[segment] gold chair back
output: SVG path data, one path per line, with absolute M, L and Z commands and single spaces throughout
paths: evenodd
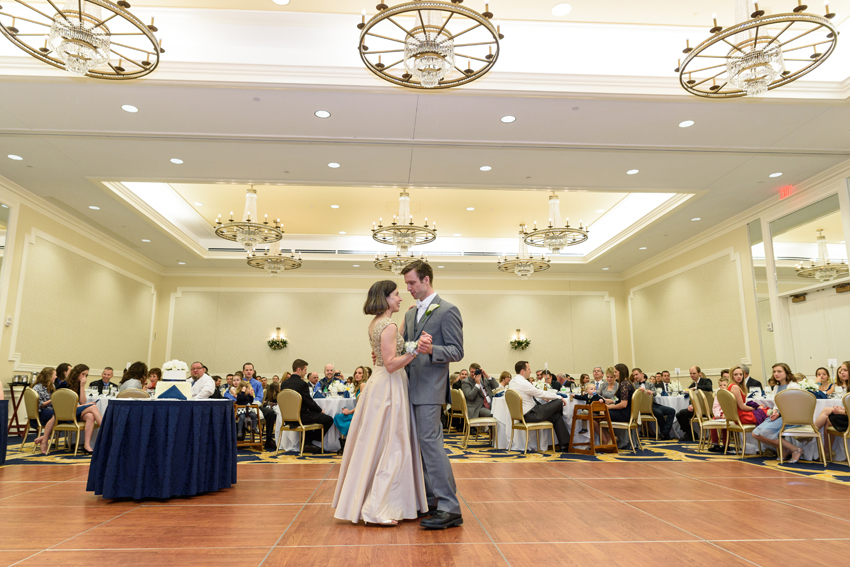
M 469 418 L 465 395 L 463 394 L 462 390 L 458 389 L 452 389 L 451 392 L 452 408 L 456 411 L 460 412 L 463 416 L 464 420 L 468 421 Z
M 737 402 L 733 393 L 727 390 L 719 390 L 716 394 L 716 398 L 719 402 L 727 423 L 731 423 L 740 425 Z
M 301 412 L 302 398 L 300 394 L 293 390 L 286 389 L 281 391 L 277 398 L 277 402 L 281 413 L 281 420 L 284 422 L 298 422 L 301 426 Z
M 139 389 L 126 389 L 118 394 L 116 397 L 118 399 L 125 399 L 129 398 L 142 399 L 150 399 L 150 395 L 146 391 Z
M 708 391 L 709 392 L 699 390 L 702 394 L 702 398 L 704 403 L 704 415 L 706 419 L 713 419 L 714 392 Z
M 60 388 L 53 393 L 51 397 L 57 423 L 57 427 L 61 426 L 61 422 L 71 422 L 77 425 L 76 413 L 76 409 L 78 405 L 79 398 L 77 394 L 68 388 Z
M 795 425 L 813 425 L 814 415 L 816 410 L 817 400 L 816 396 L 812 393 L 808 391 L 799 389 L 787 389 L 778 393 L 775 397 L 775 404 L 782 417 L 784 426 Z
M 850 393 L 848 393 L 843 396 L 842 401 L 846 414 L 846 415 L 850 416 Z M 847 462 L 850 463 L 850 461 Z
M 520 394 L 515 391 L 508 389 L 505 393 L 505 398 L 512 421 L 519 421 L 525 424 L 522 408 L 522 398 Z
M 40 428 L 42 425 L 39 418 L 39 396 L 35 391 L 28 387 L 24 391 L 24 403 L 28 420 L 35 420 Z
M 695 389 L 691 391 L 690 396 L 691 405 L 692 405 L 694 409 L 694 413 L 698 421 L 703 421 L 705 415 L 704 410 L 704 406 L 705 400 L 703 392 L 699 390 Z
M 653 415 L 652 409 L 654 398 L 652 395 L 647 392 L 642 392 L 646 395 L 642 396 L 639 406 L 640 406 L 640 414 Z M 636 392 L 642 390 L 636 389 Z
M 652 396 L 640 389 L 637 389 L 633 392 L 631 400 L 632 400 L 631 407 L 630 424 L 637 424 L 639 420 L 639 416 L 641 412 L 642 402 L 643 404 L 642 397 L 646 397 L 650 398 L 650 414 L 651 412 L 651 406 Z

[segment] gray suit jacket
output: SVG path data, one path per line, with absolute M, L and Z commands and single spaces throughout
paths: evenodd
M 408 366 L 407 370 L 409 378 L 409 400 L 412 405 L 439 405 L 450 403 L 449 382 L 449 363 L 461 361 L 463 357 L 463 322 L 458 308 L 436 295 L 430 304 L 431 314 L 416 322 L 417 309 L 408 309 L 405 315 L 403 334 L 405 341 L 416 341 L 424 331 L 432 336 L 432 354 L 419 354 Z
M 467 408 L 470 419 L 478 418 L 481 410 L 484 406 L 484 399 L 481 391 L 476 384 L 473 377 L 470 376 L 462 381 L 461 388 L 467 401 Z M 489 380 L 481 376 L 481 382 L 490 398 L 492 403 L 494 389 L 498 388 L 498 382 L 491 378 Z

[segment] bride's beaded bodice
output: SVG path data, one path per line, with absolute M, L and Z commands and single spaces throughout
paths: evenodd
M 370 344 L 376 356 L 376 366 L 384 366 L 381 350 L 381 334 L 388 325 L 395 324 L 391 319 L 385 318 L 376 323 L 370 335 Z M 404 340 L 400 333 L 396 332 L 396 356 L 400 356 L 404 352 L 405 346 Z

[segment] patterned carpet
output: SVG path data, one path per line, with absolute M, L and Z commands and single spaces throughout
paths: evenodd
M 697 444 L 677 441 L 657 441 L 649 439 L 641 439 L 644 450 L 634 454 L 629 451 L 622 451 L 618 454 L 581 455 L 569 453 L 544 454 L 533 452 L 524 455 L 520 452 L 491 448 L 483 435 L 477 442 L 471 437 L 467 449 L 461 447 L 462 435 L 454 433 L 446 435 L 446 450 L 451 460 L 475 462 L 599 462 L 648 461 L 653 462 L 731 460 L 739 458 L 735 456 L 696 451 Z M 793 465 L 786 464 L 780 465 L 777 457 L 750 456 L 743 460 L 751 464 L 833 482 L 850 483 L 850 467 L 845 463 L 828 463 L 826 470 L 820 462 L 801 461 Z M 10 436 L 5 465 L 72 464 L 85 464 L 91 457 L 80 456 L 74 457 L 73 451 L 69 452 L 62 448 L 45 457 L 32 452 L 32 440 L 34 436 L 30 435 L 27 447 L 20 453 L 20 438 Z M 238 463 L 265 463 L 338 462 L 339 458 L 336 454 L 308 455 L 301 457 L 296 453 L 282 453 L 275 457 L 273 452 L 264 452 L 248 449 L 240 449 L 237 456 Z

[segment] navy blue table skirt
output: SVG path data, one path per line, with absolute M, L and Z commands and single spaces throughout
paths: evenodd
M 8 438 L 9 404 L 9 401 L 5 400 L 0 400 L 0 466 L 5 463 Z
M 95 445 L 86 489 L 106 498 L 165 498 L 196 495 L 229 487 L 237 482 L 236 430 L 233 403 L 229 400 L 201 400 L 197 401 L 116 399 L 109 402 Z

